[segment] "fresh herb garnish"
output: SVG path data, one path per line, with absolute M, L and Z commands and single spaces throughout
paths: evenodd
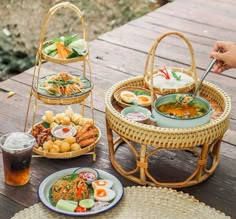
M 181 79 L 181 75 L 177 75 L 176 72 L 172 71 L 171 72 L 174 78 L 178 81 L 182 80 Z
M 76 173 L 71 174 L 70 176 L 66 176 L 62 178 L 62 180 L 71 181 L 77 178 L 78 174 Z

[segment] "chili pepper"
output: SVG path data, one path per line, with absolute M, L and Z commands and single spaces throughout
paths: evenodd
M 82 191 L 83 185 L 82 185 L 77 189 L 76 196 L 80 196 Z
M 161 75 L 165 77 L 166 79 L 170 79 L 170 76 L 168 71 L 164 65 L 164 69 L 159 69 L 159 72 L 163 73 L 159 75 Z
M 75 210 L 75 212 L 86 212 L 86 208 L 84 207 L 78 206 Z

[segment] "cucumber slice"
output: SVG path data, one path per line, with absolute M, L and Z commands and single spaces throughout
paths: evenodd
M 87 209 L 89 209 L 93 207 L 94 205 L 95 204 L 93 199 L 84 199 L 79 202 L 79 206 L 84 207 Z
M 57 207 L 58 209 L 70 212 L 74 212 L 78 205 L 78 202 L 74 201 L 60 199 L 57 203 L 56 205 L 56 209 Z

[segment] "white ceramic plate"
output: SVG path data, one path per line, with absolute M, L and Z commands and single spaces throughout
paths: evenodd
M 124 190 L 122 185 L 120 181 L 114 176 L 104 171 L 97 169 L 100 178 L 112 180 L 113 181 L 113 185 L 112 189 L 116 192 L 116 196 L 114 200 L 107 206 L 103 208 L 96 211 L 80 212 L 70 212 L 61 210 L 54 207 L 51 203 L 49 197 L 49 192 L 54 182 L 58 180 L 58 179 L 62 177 L 73 173 L 77 168 L 68 168 L 70 169 L 66 169 L 53 173 L 43 180 L 39 187 L 38 194 L 40 199 L 45 206 L 54 211 L 58 213 L 59 213 L 72 216 L 87 216 L 96 214 L 109 210 L 115 206 L 121 199 L 123 196 Z

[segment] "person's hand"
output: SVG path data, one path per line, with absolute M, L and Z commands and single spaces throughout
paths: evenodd
M 210 57 L 212 58 L 216 58 L 217 60 L 215 66 L 214 64 L 213 72 L 218 73 L 222 73 L 222 72 L 231 68 L 236 68 L 236 46 L 235 44 L 231 42 L 217 41 L 214 46 L 212 52 L 210 53 Z M 217 51 L 221 50 L 220 51 L 220 52 Z

